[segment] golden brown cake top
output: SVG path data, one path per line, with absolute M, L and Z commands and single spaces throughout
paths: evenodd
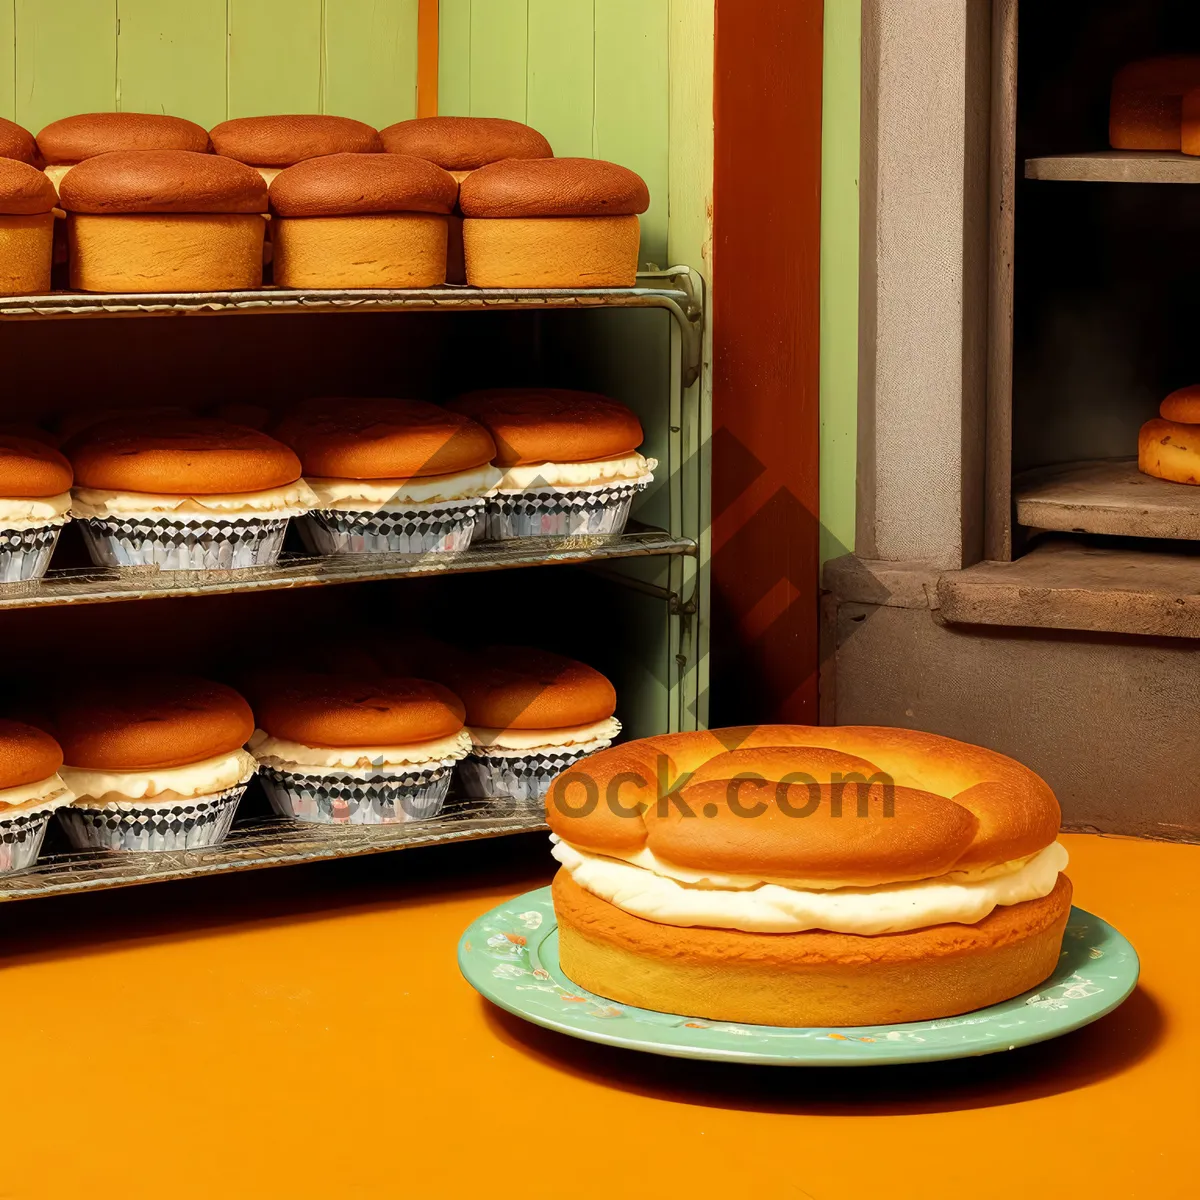
M 385 150 L 389 153 L 415 156 L 429 161 L 449 171 L 470 171 L 504 159 L 541 159 L 554 157 L 551 146 L 544 136 L 527 124 L 502 118 L 439 116 L 403 121 L 383 129 L 380 135 Z
M 210 148 L 208 132 L 196 123 L 174 116 L 125 112 L 105 112 L 70 116 L 48 124 L 37 136 L 37 147 L 47 164 L 77 163 L 94 156 L 115 151 L 175 150 L 207 153 Z
M 10 720 L 0 720 L 0 791 L 40 782 L 56 774 L 63 763 L 63 753 L 57 741 L 47 733 L 30 725 Z
M 618 216 L 644 213 L 649 207 L 650 197 L 647 185 L 636 173 L 620 165 L 599 160 L 579 158 L 555 158 L 551 159 L 509 159 L 482 167 L 468 176 L 461 185 L 459 205 L 464 216 L 471 218 L 504 218 Z
M 292 218 L 414 212 L 448 214 L 454 209 L 459 187 L 451 175 L 434 164 L 415 157 L 381 154 L 338 154 L 308 160 L 283 170 L 273 181 L 269 191 L 271 207 L 281 217 Z
M 34 137 L 29 131 L 11 120 L 0 118 L 0 157 L 16 160 L 40 168 L 41 160 Z
M 289 447 L 262 432 L 215 419 L 161 415 L 118 418 L 87 427 L 63 447 L 74 469 L 76 485 L 81 488 L 160 495 L 202 496 L 253 493 L 284 487 L 297 481 L 301 475 L 300 461 Z
M 32 499 L 58 496 L 70 490 L 73 479 L 71 465 L 65 456 L 43 441 L 21 435 L 0 433 L 0 497 L 7 499 Z
M 325 114 L 292 114 L 236 118 L 218 124 L 209 133 L 216 154 L 258 167 L 286 167 L 314 157 L 347 153 L 377 153 L 382 151 L 379 134 L 371 125 L 349 118 Z
M 61 206 L 67 211 L 95 214 L 164 213 L 264 213 L 268 206 L 266 184 L 257 170 L 228 158 L 180 150 L 142 150 L 105 153 L 89 158 L 72 169 L 62 181 L 59 192 Z
M 44 214 L 50 212 L 58 202 L 53 185 L 44 173 L 32 166 L 12 158 L 0 158 L 0 214 L 12 216 Z
M 451 737 L 464 727 L 464 708 L 458 697 L 447 688 L 433 681 L 409 678 L 351 678 L 311 673 L 290 673 L 266 678 L 253 691 L 258 727 L 273 737 L 312 747 L 337 748 L 406 746 Z
M 145 675 L 120 681 L 84 682 L 73 686 L 54 712 L 53 727 L 68 767 L 116 771 L 167 768 L 186 765 L 238 750 L 254 733 L 254 719 L 247 701 L 234 689 L 212 681 L 183 675 Z
M 446 475 L 471 470 L 491 462 L 496 448 L 488 430 L 465 416 L 423 401 L 385 398 L 331 398 L 308 401 L 299 411 L 284 418 L 273 432 L 297 452 L 307 476 L 346 479 L 405 479 Z
M 643 441 L 643 430 L 637 417 L 627 406 L 600 394 L 553 388 L 497 388 L 468 393 L 450 402 L 448 407 L 471 418 L 487 428 L 497 444 L 496 464 L 505 467 L 560 462 L 605 461 L 634 453 Z
M 1191 385 L 1175 390 L 1160 403 L 1159 414 L 1164 420 L 1189 424 L 1200 424 L 1200 385 Z
M 950 870 L 996 866 L 1036 854 L 1054 842 L 1061 816 L 1053 791 L 1030 769 L 996 752 L 932 734 L 875 727 L 764 726 L 650 738 L 601 751 L 557 777 L 546 799 L 551 829 L 570 844 L 598 854 L 631 855 L 645 849 L 676 867 L 761 878 L 835 881 L 863 886 L 937 876 Z

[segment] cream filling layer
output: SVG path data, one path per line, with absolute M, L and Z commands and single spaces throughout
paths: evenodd
M 14 810 L 29 808 L 56 807 L 70 803 L 75 797 L 59 774 L 55 774 L 47 779 L 33 783 L 0 790 L 0 818 Z
M 233 519 L 246 516 L 266 515 L 279 519 L 300 515 L 314 507 L 316 499 L 304 480 L 299 480 L 285 487 L 250 493 L 196 496 L 135 493 L 79 488 L 74 489 L 70 512 L 77 518 L 105 518 L 114 516 L 167 515 L 178 521 L 211 519 L 215 515 Z
M 241 749 L 180 767 L 128 771 L 103 771 L 63 766 L 61 773 L 66 784 L 75 795 L 77 803 L 90 805 L 128 802 L 132 800 L 150 800 L 165 802 L 219 793 L 248 782 L 257 771 L 257 763 L 252 755 Z
M 478 752 L 493 756 L 518 756 L 533 751 L 543 751 L 563 748 L 597 750 L 609 744 L 621 731 L 621 723 L 614 717 L 580 727 L 532 730 L 498 729 L 468 726 L 472 748 Z
M 391 505 L 413 505 L 475 498 L 493 494 L 502 478 L 500 470 L 489 464 L 469 471 L 423 478 L 402 478 L 371 480 L 309 477 L 304 480 L 316 498 L 315 507 L 322 510 L 375 511 Z
M 248 749 L 259 763 L 283 770 L 304 767 L 306 773 L 344 774 L 347 770 L 360 771 L 371 769 L 405 768 L 439 762 L 449 763 L 465 757 L 470 748 L 470 740 L 464 729 L 449 737 L 408 745 L 335 748 L 314 747 L 273 737 L 259 728 L 248 742 Z
M 0 528 L 17 530 L 65 524 L 69 517 L 72 500 L 70 492 L 56 496 L 41 498 L 0 498 Z
M 690 885 L 626 862 L 586 852 L 556 838 L 552 853 L 581 888 L 630 913 L 662 925 L 715 928 L 767 933 L 790 933 L 818 930 L 868 936 L 919 929 L 947 923 L 976 924 L 997 908 L 1049 896 L 1069 859 L 1065 848 L 1056 842 L 1007 873 L 971 880 L 953 880 L 946 876 L 915 882 L 819 891 L 764 883 L 748 891 Z
M 611 460 L 577 463 L 546 463 L 528 466 L 517 466 L 506 468 L 498 486 L 502 490 L 524 490 L 538 485 L 553 486 L 579 486 L 598 485 L 610 482 L 639 480 L 651 476 L 658 465 L 658 460 L 636 453 L 631 455 Z
M 48 164 L 44 169 L 44 173 L 55 188 L 57 194 L 60 190 L 62 180 L 75 164 L 73 163 L 62 163 L 58 164 Z

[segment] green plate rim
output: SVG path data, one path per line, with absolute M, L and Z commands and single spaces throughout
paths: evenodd
M 672 1057 L 786 1066 L 864 1066 L 935 1061 L 1003 1052 L 1061 1036 L 1102 1018 L 1126 1000 L 1137 985 L 1141 965 L 1132 944 L 1108 923 L 1076 906 L 1070 912 L 1060 965 L 1045 984 L 1001 1004 L 953 1018 L 888 1026 L 796 1029 L 723 1022 L 652 1012 L 607 1000 L 574 985 L 562 973 L 557 960 L 557 928 L 549 886 L 519 895 L 476 918 L 460 938 L 457 963 L 466 981 L 491 1003 L 529 1022 L 586 1041 Z

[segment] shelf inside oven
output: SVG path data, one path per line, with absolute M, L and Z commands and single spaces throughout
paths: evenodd
M 1088 182 L 1200 184 L 1200 157 L 1165 151 L 1104 150 L 1100 151 L 1028 158 L 1025 162 L 1025 178 L 1030 180 Z

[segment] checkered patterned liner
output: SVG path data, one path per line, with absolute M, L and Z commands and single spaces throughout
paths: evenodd
M 273 565 L 280 556 L 289 520 L 252 518 L 187 522 L 154 518 L 84 518 L 79 524 L 90 555 L 96 565 L 111 567 L 153 566 L 163 570 L 221 570 Z
M 458 764 L 458 774 L 466 795 L 475 798 L 491 798 L 513 801 L 520 805 L 540 805 L 554 777 L 591 754 L 593 750 L 576 752 L 534 753 L 528 755 L 508 757 L 472 753 Z
M 315 554 L 373 554 L 378 553 L 423 554 L 455 552 L 468 549 L 483 515 L 484 501 L 478 498 L 422 508 L 393 506 L 374 512 L 316 510 L 299 519 L 298 528 L 305 543 Z
M 518 491 L 502 491 L 487 499 L 484 540 L 497 541 L 540 536 L 617 536 L 623 532 L 627 523 L 633 498 L 650 486 L 653 477 L 647 476 L 636 481 L 570 490 L 548 487 L 535 487 Z
M 221 793 L 199 797 L 169 805 L 162 804 L 139 807 L 96 806 L 86 807 L 76 804 L 58 810 L 58 817 L 72 845 L 79 850 L 97 849 L 124 852 L 164 852 L 207 848 L 221 843 L 229 832 L 240 800 L 246 789 L 245 784 Z
M 17 813 L 9 817 L 0 817 L 0 873 L 9 873 L 25 869 L 33 865 L 40 852 L 46 830 L 53 813 L 47 809 L 28 813 Z
M 20 582 L 40 579 L 47 570 L 61 531 L 62 525 L 27 529 L 0 529 L 0 583 Z
M 387 825 L 429 819 L 438 815 L 444 805 L 452 774 L 452 767 L 438 763 L 427 768 L 392 774 L 379 774 L 371 776 L 306 775 L 284 771 L 264 764 L 260 766 L 259 778 L 273 808 L 279 815 L 306 822 L 342 825 Z

